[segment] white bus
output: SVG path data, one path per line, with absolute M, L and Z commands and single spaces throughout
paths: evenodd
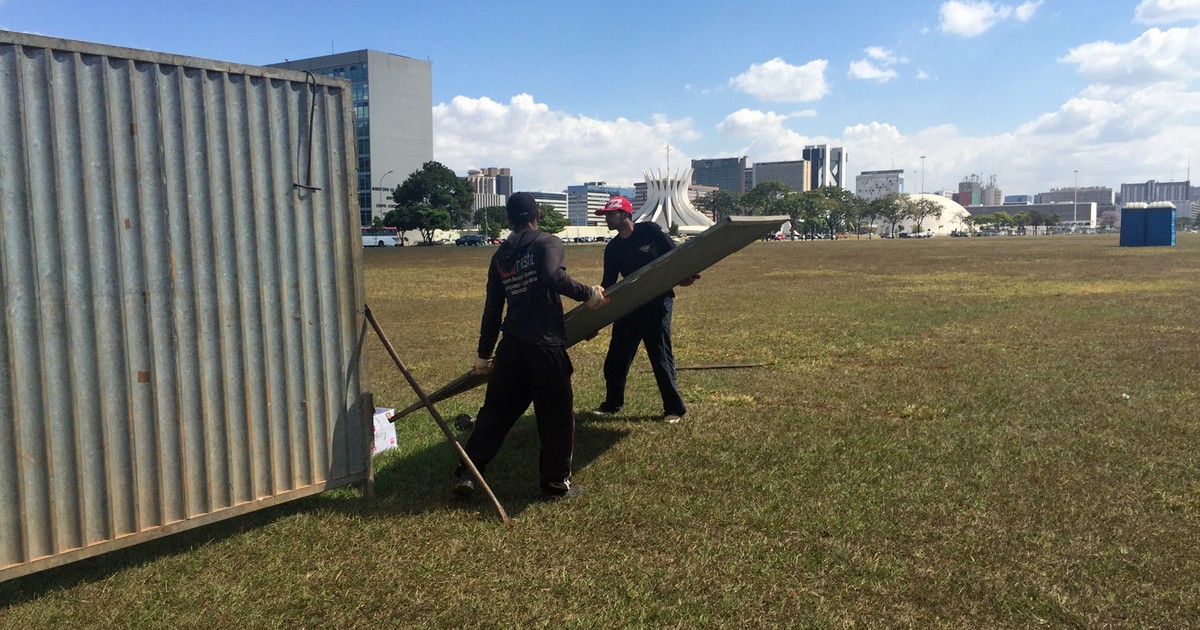
M 378 228 L 370 227 L 362 227 L 362 243 L 364 247 L 395 247 L 399 245 L 399 237 L 397 228 L 393 227 L 382 227 Z

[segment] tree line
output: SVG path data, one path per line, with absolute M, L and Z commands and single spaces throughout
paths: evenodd
M 886 229 L 885 233 L 894 236 L 907 222 L 915 231 L 925 219 L 941 214 L 941 206 L 933 200 L 890 193 L 878 199 L 867 200 L 839 187 L 830 186 L 799 192 L 778 181 L 764 181 L 742 195 L 720 190 L 712 192 L 696 200 L 693 204 L 700 210 L 718 218 L 731 215 L 784 215 L 790 219 L 793 234 L 809 237 L 831 237 L 837 233 L 872 234 L 877 224 Z M 951 217 L 969 230 L 977 229 L 1056 225 L 1062 221 L 1058 214 L 1044 215 L 1037 211 L 1013 213 L 1002 212 L 986 215 Z
M 437 161 L 428 161 L 391 192 L 392 208 L 382 217 L 377 217 L 374 222 L 378 226 L 396 227 L 399 232 L 417 231 L 421 236 L 422 244 L 432 244 L 435 231 L 441 230 L 462 229 L 470 223 L 477 225 L 480 233 L 495 239 L 508 225 L 505 206 L 488 206 L 473 212 L 474 196 L 467 183 L 450 169 Z M 540 204 L 539 230 L 549 233 L 557 233 L 566 226 L 566 219 L 550 205 Z
M 893 237 L 907 222 L 915 231 L 925 219 L 940 214 L 941 206 L 931 199 L 910 197 L 894 193 L 869 201 L 839 187 L 826 186 L 808 191 L 794 191 L 780 181 L 764 181 L 742 195 L 720 190 L 714 191 L 696 200 L 694 206 L 716 218 L 733 215 L 788 216 L 793 234 L 811 238 L 832 237 L 838 233 L 873 234 L 878 223 Z M 476 225 L 480 233 L 495 239 L 508 226 L 504 206 L 492 206 L 473 211 L 474 195 L 465 181 L 439 162 L 429 161 L 391 192 L 392 209 L 375 222 L 400 230 L 419 232 L 424 243 L 431 243 L 435 231 L 461 229 L 469 224 Z M 969 230 L 1050 227 L 1061 223 L 1059 215 L 1032 211 L 951 217 Z M 538 229 L 550 233 L 560 232 L 566 225 L 566 219 L 549 205 L 543 205 Z

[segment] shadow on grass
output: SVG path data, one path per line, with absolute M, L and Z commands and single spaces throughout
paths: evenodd
M 0 609 L 37 599 L 52 592 L 103 580 L 118 573 L 164 558 L 180 554 L 266 526 L 293 515 L 324 511 L 370 516 L 414 515 L 449 509 L 472 514 L 484 514 L 500 523 L 482 491 L 467 500 L 452 498 L 453 471 L 458 461 L 451 447 L 444 440 L 402 457 L 389 458 L 387 453 L 376 459 L 376 494 L 374 499 L 366 499 L 358 489 L 342 488 L 242 515 L 192 530 L 186 531 L 0 583 Z M 545 500 L 538 487 L 537 462 L 539 447 L 533 416 L 529 414 L 517 422 L 488 471 L 488 482 L 509 515 L 514 518 L 531 505 Z M 629 432 L 594 426 L 584 418 L 576 426 L 576 447 L 573 469 L 579 471 L 622 439 Z M 465 442 L 465 435 L 459 435 L 460 442 Z
M 389 458 L 386 454 L 376 460 L 375 497 L 373 501 L 355 497 L 330 498 L 324 506 L 334 509 L 351 509 L 358 513 L 389 515 L 402 514 L 416 514 L 445 509 L 478 512 L 481 505 L 491 509 L 490 502 L 480 489 L 469 499 L 454 497 L 451 492 L 455 480 L 453 473 L 459 461 L 449 446 L 443 441 L 419 451 Z M 537 462 L 540 448 L 533 414 L 528 414 L 519 420 L 507 437 L 498 455 L 489 466 L 486 477 L 489 485 L 510 517 L 516 517 L 532 504 L 545 501 L 538 484 Z M 576 426 L 573 471 L 580 471 L 626 436 L 628 431 L 594 425 L 593 421 L 581 417 Z M 459 434 L 460 443 L 465 443 L 466 434 Z
M 58 590 L 66 590 L 82 584 L 100 581 L 118 573 L 164 558 L 180 554 L 251 531 L 292 515 L 312 510 L 317 497 L 310 497 L 263 509 L 198 528 L 178 533 L 62 566 L 55 567 L 0 583 L 0 611 L 8 607 L 36 599 Z

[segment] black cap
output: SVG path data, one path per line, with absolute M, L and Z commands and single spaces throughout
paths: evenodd
M 525 223 L 529 222 L 537 218 L 539 213 L 536 201 L 530 193 L 526 192 L 517 192 L 508 198 L 506 206 L 507 215 L 510 221 L 514 222 Z

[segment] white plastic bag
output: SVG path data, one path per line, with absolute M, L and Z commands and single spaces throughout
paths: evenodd
M 390 419 L 396 411 L 392 408 L 388 408 L 376 407 L 373 418 L 374 428 L 374 443 L 372 449 L 373 456 L 387 450 L 392 449 L 397 447 L 397 434 L 394 426 Z

